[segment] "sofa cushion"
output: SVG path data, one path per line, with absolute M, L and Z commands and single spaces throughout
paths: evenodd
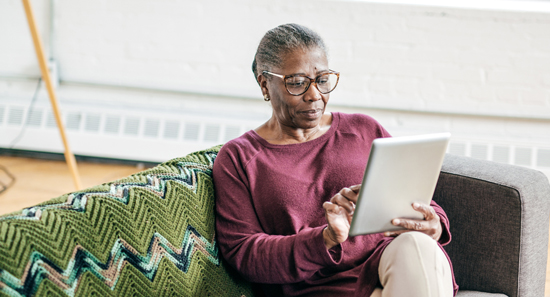
M 444 246 L 452 261 L 456 280 L 461 289 L 488 292 L 500 292 L 514 295 L 518 289 L 517 274 L 519 267 L 520 241 L 520 201 L 518 193 L 514 189 L 485 181 L 467 177 L 441 172 L 434 198 L 445 210 L 449 218 L 452 237 L 451 244 Z
M 460 290 L 456 296 L 457 297 L 508 297 L 507 295 L 498 293 L 491 293 L 475 291 L 464 291 Z
M 214 229 L 214 197 L 211 176 L 212 165 L 220 146 L 172 160 L 123 179 L 61 196 L 39 205 L 0 217 L 0 295 L 17 296 L 41 295 L 116 296 L 136 295 L 141 296 L 167 295 L 190 296 L 252 296 L 249 284 L 239 278 L 221 258 L 216 243 Z

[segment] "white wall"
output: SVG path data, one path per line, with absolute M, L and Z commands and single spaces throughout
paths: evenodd
M 454 152 L 493 159 L 495 145 L 508 147 L 508 162 L 520 164 L 515 153 L 530 150 L 528 166 L 545 170 L 550 161 L 550 12 L 522 12 L 376 3 L 364 1 L 291 1 L 239 0 L 235 1 L 115 0 L 56 0 L 53 35 L 49 35 L 50 1 L 32 0 L 46 49 L 53 36 L 52 53 L 57 62 L 61 84 L 58 90 L 62 108 L 76 112 L 94 104 L 104 126 L 103 111 L 110 109 L 123 116 L 129 109 L 156 112 L 161 119 L 164 112 L 187 115 L 192 105 L 203 104 L 204 119 L 216 118 L 221 121 L 228 114 L 243 120 L 242 131 L 269 117 L 269 109 L 261 100 L 261 94 L 254 81 L 250 66 L 258 42 L 265 31 L 282 23 L 297 22 L 313 28 L 324 37 L 330 49 L 331 67 L 342 72 L 340 85 L 331 97 L 331 110 L 358 111 L 374 115 L 395 135 L 447 130 L 454 134 Z M 22 6 L 19 0 L 2 0 L 0 4 L 0 132 L 0 146 L 7 146 L 20 127 L 7 123 L 12 106 L 19 105 L 25 112 L 35 87 L 34 81 L 25 78 L 38 78 L 39 73 Z M 27 135 L 35 130 L 29 129 L 19 148 L 32 148 L 33 139 Z M 85 123 L 70 133 L 87 140 Z M 46 95 L 42 93 L 37 103 L 47 109 Z M 83 124 L 88 116 L 82 115 Z M 127 87 L 114 88 L 106 85 Z

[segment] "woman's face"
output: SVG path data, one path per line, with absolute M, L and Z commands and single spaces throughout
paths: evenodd
M 310 129 L 319 125 L 329 99 L 329 94 L 321 94 L 317 88 L 312 83 L 309 88 L 304 94 L 297 96 L 289 94 L 285 87 L 284 81 L 280 77 L 271 76 L 261 84 L 263 93 L 268 95 L 271 101 L 274 117 L 283 125 L 295 129 Z M 283 56 L 283 62 L 281 66 L 273 68 L 271 72 L 283 75 L 303 74 L 311 78 L 315 78 L 321 73 L 329 71 L 327 58 L 323 50 L 315 47 L 308 49 L 298 49 Z

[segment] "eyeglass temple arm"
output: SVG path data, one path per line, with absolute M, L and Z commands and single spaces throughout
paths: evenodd
M 286 77 L 283 75 L 277 74 L 267 71 L 263 71 L 263 73 L 266 73 L 283 79 Z

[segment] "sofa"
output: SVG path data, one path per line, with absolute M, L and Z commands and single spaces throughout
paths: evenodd
M 174 159 L 125 178 L 61 196 L 41 204 L 0 217 L 0 296 L 254 296 L 253 286 L 244 280 L 221 258 L 216 242 L 214 226 L 214 196 L 211 169 L 220 146 L 211 148 Z M 533 170 L 447 154 L 433 198 L 446 210 L 451 223 L 452 242 L 445 247 L 452 260 L 457 281 L 460 286 L 459 297 L 488 296 L 544 296 L 550 208 L 550 185 L 545 175 Z

